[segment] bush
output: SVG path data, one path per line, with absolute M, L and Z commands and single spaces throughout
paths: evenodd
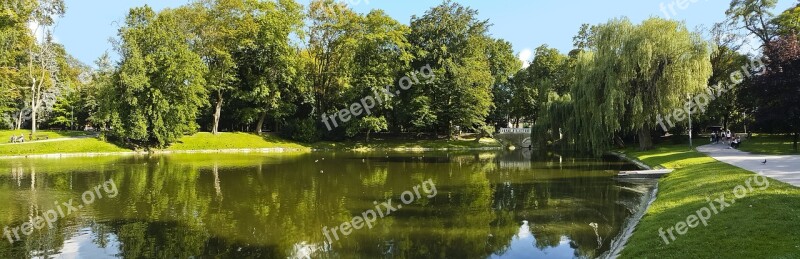
M 283 129 L 281 133 L 284 137 L 297 141 L 308 143 L 311 143 L 319 141 L 321 137 L 321 134 L 316 120 L 309 118 L 304 119 L 293 119 L 287 122 L 287 125 Z

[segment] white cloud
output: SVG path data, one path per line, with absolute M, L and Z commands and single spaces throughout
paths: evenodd
M 520 59 L 523 63 L 523 68 L 527 68 L 530 64 L 533 53 L 531 49 L 525 48 L 527 49 L 523 49 L 518 55 L 519 61 Z

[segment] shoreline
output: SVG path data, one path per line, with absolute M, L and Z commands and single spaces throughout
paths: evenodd
M 636 211 L 626 220 L 620 233 L 612 239 L 610 250 L 605 254 L 602 255 L 598 258 L 608 258 L 612 259 L 617 258 L 621 255 L 622 251 L 626 248 L 630 239 L 653 203 L 657 200 L 659 188 L 658 179 L 653 179 L 654 183 L 653 185 L 643 196 Z M 605 154 L 608 155 L 613 156 L 630 163 L 634 164 L 642 170 L 651 170 L 654 168 L 635 158 L 632 158 L 622 153 L 610 151 Z
M 448 148 L 422 148 L 418 147 L 410 148 L 367 148 L 345 149 L 317 148 L 279 148 L 256 148 L 234 149 L 215 149 L 193 150 L 165 150 L 143 151 L 113 152 L 87 152 L 65 153 L 36 154 L 16 155 L 0 155 L 0 160 L 27 159 L 56 159 L 65 158 L 88 157 L 121 156 L 152 155 L 191 154 L 275 154 L 293 152 L 306 152 L 310 153 L 319 152 L 358 152 L 362 153 L 387 151 L 396 152 L 425 152 L 448 151 L 502 151 L 503 147 L 484 147 L 472 148 L 468 147 Z

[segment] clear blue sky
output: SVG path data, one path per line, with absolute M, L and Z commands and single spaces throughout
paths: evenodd
M 545 1 L 540 0 L 462 0 L 455 1 L 478 10 L 480 18 L 489 19 L 492 24 L 491 33 L 496 37 L 511 41 L 517 53 L 526 53 L 544 43 L 566 52 L 572 48 L 572 38 L 583 23 L 596 24 L 605 22 L 612 18 L 626 16 L 636 22 L 655 16 L 684 20 L 691 30 L 701 25 L 709 26 L 725 19 L 724 12 L 729 5 L 729 0 L 686 0 L 689 4 L 683 9 L 677 5 L 678 0 L 651 1 L 645 0 L 622 0 L 606 1 L 576 0 Z M 106 51 L 113 53 L 113 49 L 109 39 L 114 37 L 129 8 L 146 4 L 158 10 L 167 7 L 175 7 L 190 2 L 190 0 L 66 0 L 67 13 L 59 22 L 55 32 L 58 41 L 65 45 L 69 52 L 83 62 L 90 65 L 102 54 Z M 408 24 L 412 15 L 421 15 L 432 6 L 438 5 L 442 1 L 402 0 L 339 0 L 349 3 L 356 11 L 365 13 L 372 9 L 382 9 L 399 21 Z M 795 0 L 780 0 L 775 13 L 780 12 L 795 4 Z M 306 6 L 310 0 L 297 0 Z M 523 55 L 528 59 L 532 57 Z

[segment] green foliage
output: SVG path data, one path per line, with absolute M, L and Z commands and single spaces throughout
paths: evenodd
M 450 130 L 455 126 L 470 128 L 476 125 L 483 125 L 493 103 L 492 96 L 492 86 L 495 81 L 486 50 L 492 50 L 493 39 L 488 35 L 489 22 L 477 19 L 477 11 L 450 1 L 445 2 L 429 10 L 421 17 L 412 17 L 409 40 L 414 47 L 415 59 L 411 67 L 431 66 L 436 74 L 435 82 L 413 88 L 412 96 L 427 96 L 428 100 L 409 100 L 407 113 L 420 115 L 431 114 L 425 120 L 415 124 L 435 131 Z
M 775 18 L 772 23 L 776 24 L 778 34 L 783 35 L 796 35 L 800 34 L 800 3 L 796 6 L 786 10 Z
M 645 149 L 651 147 L 650 132 L 655 127 L 658 117 L 662 114 L 672 114 L 673 110 L 683 108 L 687 99 L 705 90 L 712 71 L 707 43 L 695 33 L 689 32 L 682 23 L 655 18 L 651 18 L 638 25 L 631 24 L 627 19 L 616 20 L 597 26 L 593 39 L 595 46 L 587 53 L 580 53 L 578 59 L 578 82 L 572 90 L 575 116 L 578 123 L 571 133 L 581 149 L 591 150 L 596 153 L 608 149 L 615 134 L 630 132 L 638 134 L 641 148 Z
M 194 132 L 197 128 L 196 119 L 199 108 L 206 104 L 205 98 L 206 93 L 204 76 L 207 70 L 199 55 L 192 51 L 188 43 L 188 34 L 183 31 L 185 23 L 175 10 L 166 10 L 157 14 L 148 7 L 132 9 L 126 20 L 126 24 L 120 31 L 121 42 L 120 49 L 121 59 L 119 68 L 114 77 L 115 81 L 112 91 L 112 98 L 104 101 L 113 103 L 104 107 L 111 107 L 110 115 L 111 125 L 116 135 L 129 140 L 142 143 L 152 143 L 163 146 L 176 140 L 185 134 Z
M 307 118 L 305 119 L 293 119 L 289 121 L 282 132 L 284 135 L 290 139 L 306 143 L 311 143 L 319 141 L 321 139 L 322 135 L 317 121 L 311 118 Z
M 353 123 L 354 125 L 347 128 L 347 136 L 351 137 L 355 136 L 361 132 L 366 132 L 366 141 L 370 141 L 369 140 L 370 133 L 375 132 L 379 132 L 383 130 L 388 130 L 388 123 L 384 117 L 375 117 L 369 116 L 356 121 L 358 122 Z
M 777 29 L 774 23 L 771 22 L 773 15 L 770 10 L 774 8 L 777 4 L 778 0 L 732 0 L 729 8 L 726 12 L 730 25 L 739 26 L 745 29 L 760 40 L 761 46 L 763 46 L 770 42 L 775 35 Z

